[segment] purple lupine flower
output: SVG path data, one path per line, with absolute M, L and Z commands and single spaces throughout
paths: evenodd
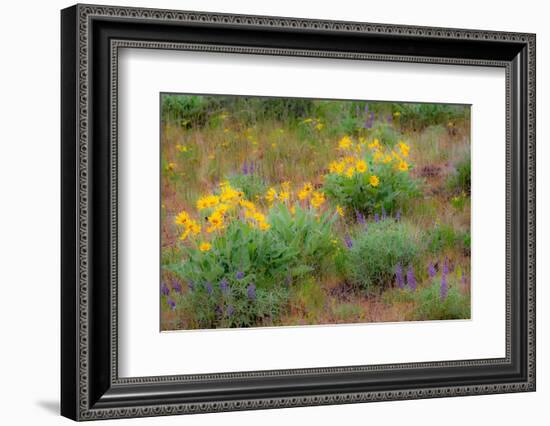
M 193 291 L 195 287 L 194 281 L 190 280 L 188 282 L 188 287 L 189 291 Z
M 445 257 L 442 272 L 442 274 L 447 275 L 449 272 L 448 259 L 449 258 Z
M 244 175 L 248 175 L 248 163 L 246 159 L 245 158 L 242 168 L 242 172 Z
M 401 219 L 401 209 L 399 209 L 396 214 L 395 218 L 398 223 Z
M 461 281 L 460 279 L 461 285 L 465 287 L 466 285 L 466 277 L 463 270 L 461 268 Z
M 219 283 L 220 289 L 223 293 L 227 293 L 229 289 L 229 283 L 227 279 L 227 278 L 224 277 Z
M 365 217 L 364 216 L 360 211 L 356 210 L 356 215 L 358 223 L 365 225 L 366 223 Z
M 442 302 L 447 298 L 448 292 L 448 287 L 447 278 L 446 274 L 442 273 L 441 283 L 440 290 L 440 299 Z
M 435 267 L 434 266 L 432 262 L 430 262 L 428 266 L 428 272 L 430 279 L 433 279 L 435 277 L 436 273 Z
M 416 289 L 416 281 L 413 268 L 412 265 L 410 265 L 407 271 L 407 284 L 411 291 L 415 291 Z
M 396 280 L 397 286 L 401 289 L 405 288 L 404 287 L 404 282 L 403 269 L 400 263 L 399 262 L 396 266 L 395 270 Z
M 240 271 L 239 270 L 236 274 L 236 279 L 241 280 L 243 279 L 245 275 L 244 272 Z
M 387 213 L 384 207 L 382 207 L 382 220 L 385 220 L 387 217 Z
M 250 161 L 249 166 L 249 173 L 251 176 L 254 172 L 254 170 L 255 166 L 254 161 Z
M 373 121 L 375 120 L 375 115 L 374 111 L 371 111 L 370 116 L 370 120 Z
M 374 218 L 375 222 L 378 223 L 380 222 L 380 217 L 378 213 L 375 213 Z
M 173 312 L 176 308 L 176 302 L 171 298 L 170 297 L 167 301 L 167 303 L 170 307 Z
M 180 283 L 177 279 L 174 279 L 172 282 L 172 289 L 177 293 L 182 293 L 182 287 Z
M 256 287 L 252 282 L 247 288 L 247 295 L 250 300 L 254 301 L 256 298 Z
M 168 286 L 163 282 L 161 286 L 161 294 L 167 296 L 170 294 L 170 290 Z
M 368 103 L 366 103 L 364 109 L 365 115 L 368 115 L 369 111 L 369 108 Z
M 234 313 L 234 309 L 233 305 L 228 305 L 226 309 L 226 313 L 227 317 L 231 317 Z
M 353 242 L 349 234 L 346 234 L 345 237 L 345 243 L 347 248 L 350 249 L 353 247 Z
M 213 291 L 213 287 L 211 283 L 210 282 L 206 282 L 205 286 L 206 290 L 210 296 L 211 294 L 212 296 Z
M 387 115 L 386 120 L 388 121 L 386 122 L 391 124 L 393 120 L 391 115 Z
M 368 129 L 372 128 L 373 122 L 371 119 L 368 119 L 364 122 L 363 127 L 363 128 Z

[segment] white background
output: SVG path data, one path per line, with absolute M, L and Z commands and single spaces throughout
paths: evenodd
M 59 44 L 59 9 L 72 3 L 53 0 L 48 2 L 28 1 L 3 3 L 1 32 L 2 58 L 0 85 L 0 139 L 1 143 L 0 169 L 2 204 L 0 227 L 0 321 L 3 340 L 0 355 L 0 388 L 2 407 L 0 414 L 3 424 L 69 424 L 68 420 L 58 417 L 59 371 Z M 550 112 L 547 77 L 550 73 L 550 29 L 547 25 L 547 12 L 542 1 L 481 1 L 466 0 L 453 2 L 396 0 L 389 2 L 360 2 L 352 0 L 333 2 L 283 0 L 256 2 L 241 0 L 204 0 L 106 1 L 102 3 L 141 6 L 393 23 L 537 32 L 538 160 L 538 265 L 538 384 L 536 393 L 307 408 L 148 419 L 109 421 L 101 424 L 128 424 L 251 425 L 310 424 L 321 425 L 346 424 L 467 425 L 490 419 L 494 425 L 547 424 L 550 390 L 549 343 L 550 337 L 549 292 L 546 285 L 550 277 L 545 265 L 550 254 L 548 221 L 550 205 L 548 194 L 543 192 L 550 184 L 550 169 L 544 166 L 550 151 L 547 141 L 550 135 L 544 119 Z
M 120 177 L 119 232 L 119 374 L 124 377 L 208 373 L 227 371 L 262 370 L 465 359 L 505 357 L 505 214 L 494 214 L 505 210 L 505 72 L 498 68 L 418 64 L 380 63 L 309 58 L 230 55 L 214 53 L 124 49 L 119 55 L 119 173 Z M 267 328 L 159 333 L 158 273 L 159 221 L 159 173 L 157 167 L 151 167 L 151 159 L 159 159 L 159 92 L 250 94 L 256 95 L 440 102 L 471 104 L 472 126 L 472 320 L 438 321 Z M 221 358 L 213 348 L 231 348 Z M 500 176 L 500 186 L 486 176 Z M 492 253 L 491 258 L 481 257 L 487 251 Z M 321 85 L 319 81 L 331 81 L 331 85 Z

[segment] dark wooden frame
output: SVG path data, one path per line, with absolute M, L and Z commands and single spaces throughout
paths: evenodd
M 77 5 L 61 11 L 62 116 L 61 121 L 62 197 L 61 370 L 61 413 L 71 419 L 80 420 L 283 407 L 525 391 L 535 391 L 535 35 L 528 34 L 235 15 L 84 5 Z M 116 167 L 117 53 L 120 47 L 174 49 L 338 58 L 353 60 L 377 60 L 490 66 L 506 68 L 507 137 L 506 182 L 507 203 L 506 214 L 507 347 L 506 358 L 372 366 L 329 366 L 319 369 L 283 370 L 186 376 L 119 378 L 117 371 L 117 171 Z

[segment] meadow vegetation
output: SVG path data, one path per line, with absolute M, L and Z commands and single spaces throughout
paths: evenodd
M 161 329 L 166 330 L 419 320 L 465 319 L 470 317 L 470 118 L 467 106 L 222 96 L 163 95 L 161 133 Z

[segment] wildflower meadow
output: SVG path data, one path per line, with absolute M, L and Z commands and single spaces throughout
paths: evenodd
M 161 330 L 173 330 L 401 321 L 470 319 L 470 107 L 463 105 L 399 103 L 345 100 L 161 94 Z

